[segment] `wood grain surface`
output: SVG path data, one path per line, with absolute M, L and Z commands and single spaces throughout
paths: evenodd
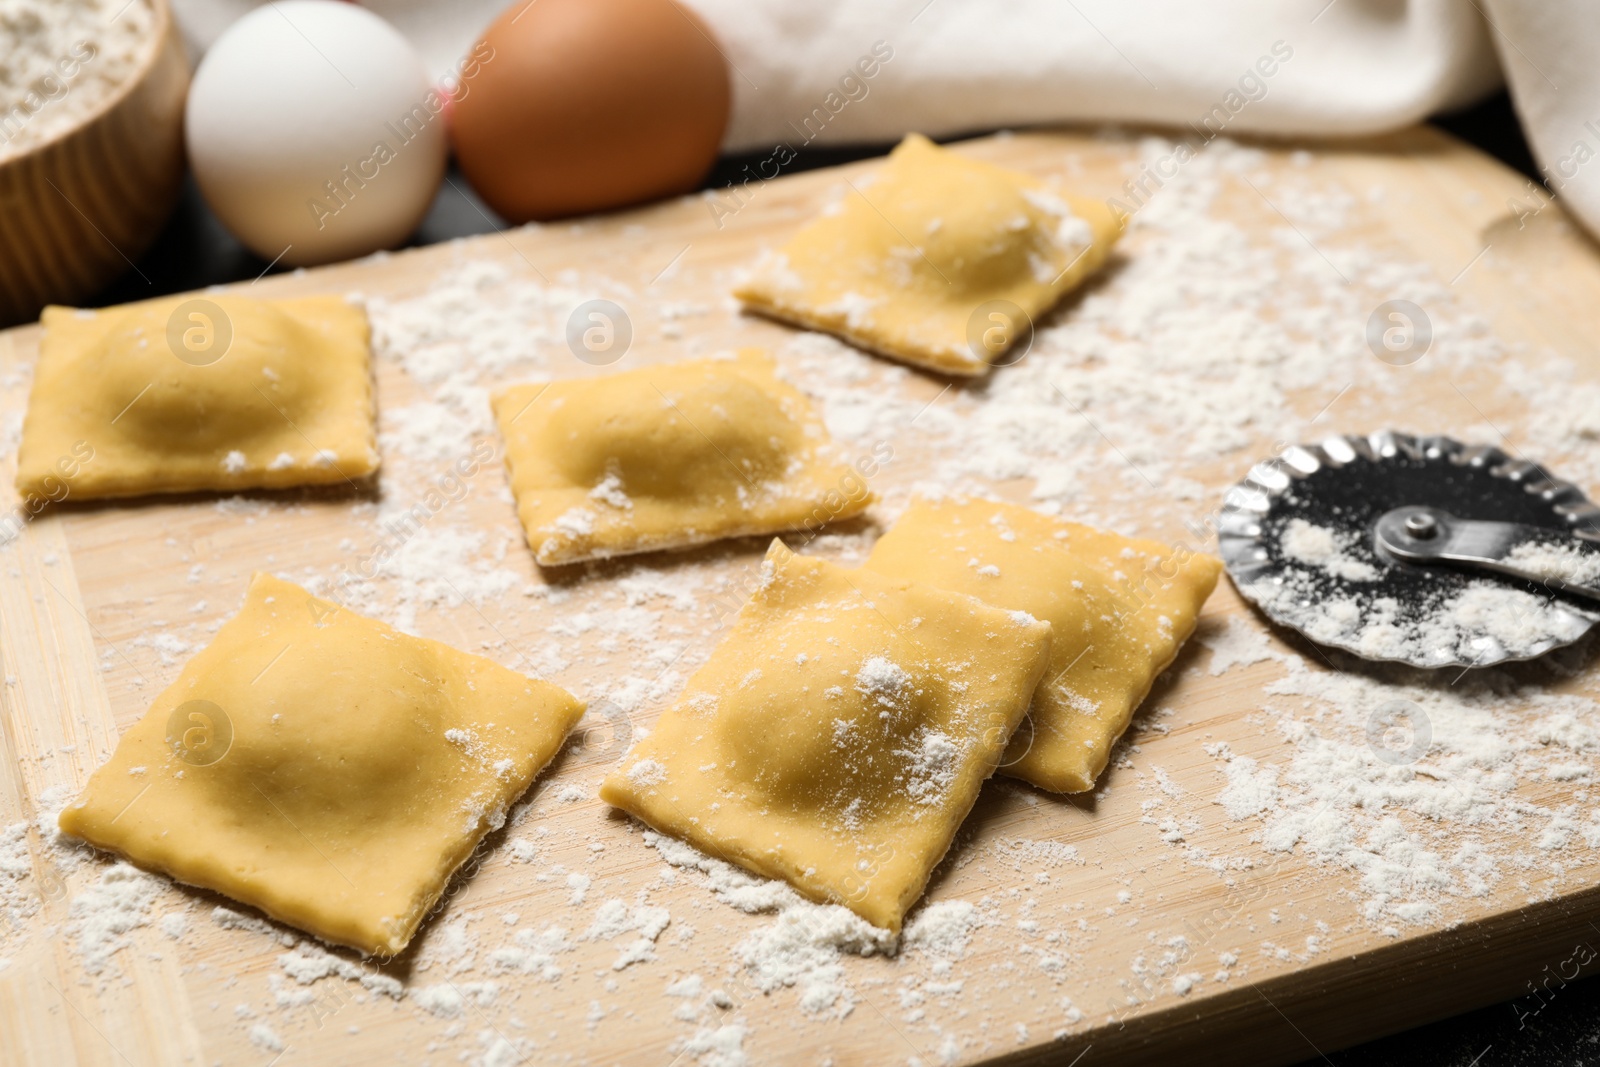
M 493 1004 L 469 1000 L 453 1017 L 331 977 L 304 988 L 282 977 L 283 937 L 213 923 L 218 897 L 168 885 L 104 974 L 88 974 L 73 932 L 74 902 L 105 874 L 106 860 L 85 857 L 57 870 L 56 852 L 30 829 L 31 877 L 42 910 L 0 947 L 0 1061 L 8 1064 L 537 1063 L 718 1064 L 696 1041 L 736 1028 L 748 1063 L 1287 1063 L 1525 991 L 1600 922 L 1600 856 L 1580 848 L 1394 931 L 1361 918 L 1357 873 L 1292 852 L 1267 854 L 1212 802 L 1223 782 L 1205 747 L 1225 743 L 1265 761 L 1289 756 L 1257 714 L 1284 665 L 1270 660 L 1211 674 L 1207 649 L 1193 641 L 1138 715 L 1097 796 L 1053 797 L 999 779 L 990 784 L 928 892 L 930 901 L 973 901 L 1006 916 L 1006 927 L 980 927 L 948 975 L 960 993 L 929 991 L 942 972 L 924 958 L 846 957 L 839 966 L 856 1002 L 845 1018 L 804 1016 L 789 988 L 763 994 L 738 978 L 733 947 L 774 920 L 725 908 L 691 872 L 663 880 L 661 857 L 593 794 L 632 728 L 647 727 L 675 693 L 652 693 L 626 721 L 592 716 L 534 788 L 528 818 L 500 836 L 406 955 L 377 969 L 416 988 L 486 979 L 481 958 L 520 927 L 564 926 L 572 939 L 557 981 L 503 974 Z M 377 490 L 255 496 L 227 504 L 205 495 L 53 509 L 0 549 L 0 825 L 36 819 L 76 789 L 187 658 L 146 639 L 181 622 L 195 641 L 236 610 L 252 570 L 329 574 L 372 540 L 371 503 L 392 471 L 388 459 Z M 1550 207 L 1520 221 L 1507 204 L 1527 195 L 1523 178 L 1431 129 L 1294 154 L 1264 145 L 1261 167 L 1307 174 L 1359 203 L 1355 226 L 1378 246 L 1429 267 L 1501 337 L 1580 362 L 1591 379 L 1600 273 L 1596 250 Z M 871 162 L 784 178 L 746 191 L 748 203 L 721 224 L 700 196 L 571 225 L 536 227 L 259 281 L 257 296 L 349 291 L 401 298 L 464 262 L 489 261 L 535 281 L 578 269 L 638 291 L 631 361 L 673 358 L 684 346 L 651 307 L 679 302 L 708 309 L 686 326 L 699 348 L 783 344 L 792 330 L 735 313 L 725 297 L 731 275 L 814 213 L 842 177 L 870 171 Z M 540 575 L 521 544 L 497 464 L 479 473 L 454 514 L 513 542 L 500 566 L 563 593 L 421 607 L 417 631 L 526 670 L 539 662 L 547 628 L 613 594 L 629 563 L 600 564 L 575 575 Z M 1357 383 L 1331 418 L 1315 419 L 1326 396 L 1306 397 L 1307 430 L 1379 430 L 1398 414 L 1421 430 L 1513 421 L 1523 403 L 1490 372 L 1418 380 L 1400 401 Z M 1091 195 L 1115 196 L 1138 166 L 1138 140 L 1044 133 L 971 141 L 959 150 L 1072 183 Z M 636 901 L 642 893 L 674 916 L 650 962 L 613 970 L 617 944 L 579 937 L 602 898 Z M 0 334 L 0 420 L 19 415 L 40 332 L 32 325 Z M 755 568 L 763 545 L 753 540 L 687 554 L 666 566 L 707 587 Z M 1219 873 L 1164 842 L 1148 813 L 1169 782 L 1174 811 L 1196 815 L 1186 846 L 1258 861 Z M 1026 913 L 1074 924 L 1065 967 L 1043 968 L 1010 926 Z M 691 972 L 727 989 L 731 1007 L 680 1020 L 666 984 Z M 868 361 L 864 385 L 935 403 L 948 383 Z M 698 661 L 717 639 L 705 612 L 652 603 Z M 1251 232 L 1285 234 L 1287 219 L 1237 188 L 1218 207 Z M 620 654 L 607 666 L 602 625 L 558 682 L 567 685 L 630 667 Z M 1203 481 L 1213 499 L 1273 446 L 1265 435 L 1256 447 L 1216 458 Z M 423 396 L 400 366 L 378 362 L 380 407 L 398 410 Z M 1225 582 L 1206 608 L 1203 635 L 1239 617 L 1265 630 Z M 1017 840 L 1075 846 L 1081 862 L 1039 863 L 1007 846 Z M 1545 778 L 1516 786 L 1529 802 L 1558 808 L 1575 787 Z M 475 943 L 478 969 L 453 971 L 445 939 L 464 930 Z M 924 468 L 903 448 L 880 489 L 912 486 Z M 1312 649 L 1274 634 L 1271 647 L 1319 672 L 1331 669 Z M 511 862 L 506 838 L 542 832 L 536 863 Z M 1158 514 L 1141 535 L 1185 536 L 1180 510 Z M 1212 980 L 1221 949 L 1248 952 L 1234 979 Z M 586 905 L 574 907 L 559 867 L 592 879 Z M 186 913 L 189 931 L 174 941 L 153 918 Z M 1594 695 L 1594 680 L 1581 672 L 1554 688 Z M 1298 947 L 1317 937 L 1319 951 L 1261 952 L 1259 942 Z M 1185 993 L 1172 980 L 1187 969 L 1206 976 Z M 1174 937 L 1184 938 L 1175 967 L 1159 959 Z M 282 1047 L 250 1035 L 263 1021 Z M 556 373 L 599 373 L 567 359 Z M 8 508 L 13 458 L 0 468 Z M 278 992 L 314 994 L 277 1005 Z

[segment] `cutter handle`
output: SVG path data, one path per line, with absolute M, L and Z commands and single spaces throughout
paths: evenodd
M 1461 519 L 1439 509 L 1408 505 L 1388 512 L 1377 521 L 1375 534 L 1379 549 L 1397 558 L 1416 563 L 1446 562 L 1471 570 L 1509 575 L 1558 591 L 1600 601 L 1600 546 L 1545 528 L 1513 523 Z

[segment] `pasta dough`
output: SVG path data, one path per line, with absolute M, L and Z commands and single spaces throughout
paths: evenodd
M 455 871 L 559 748 L 584 706 L 568 693 L 475 656 L 404 634 L 315 597 L 289 582 L 258 573 L 250 584 L 245 606 L 183 670 L 59 817 L 62 830 L 186 883 L 215 890 L 331 942 L 387 956 L 403 950 Z
M 364 312 L 338 297 L 320 296 L 268 301 L 220 294 L 212 296 L 164 298 L 96 312 L 49 306 L 42 315 L 44 334 L 18 456 L 17 488 L 25 496 L 91 498 L 202 490 L 232 490 L 340 483 L 371 475 L 378 467 L 369 358 L 369 331 Z
M 1030 723 L 1019 728 L 1002 762 L 1001 772 L 1060 793 L 1090 790 L 1134 712 L 1196 626 L 1199 610 L 1216 585 L 1221 565 L 1214 557 L 1056 520 L 1015 505 L 979 500 L 918 500 L 876 544 L 865 568 L 893 578 L 918 581 L 974 596 L 1002 608 L 1025 611 L 1053 624 L 1051 665 L 1033 700 Z
M 842 904 L 876 925 L 897 931 L 1000 757 L 1048 660 L 1051 627 L 1023 613 L 997 610 L 974 599 L 794 555 L 775 540 L 764 563 L 759 587 L 740 611 L 733 630 L 688 684 L 683 694 L 602 785 L 601 797 L 663 831 L 768 877 L 784 878 L 810 899 Z
M 1103 264 L 1123 227 L 1114 210 L 1098 200 L 1058 195 L 1034 178 L 941 149 L 915 133 L 900 143 L 871 182 L 854 182 L 838 208 L 808 225 L 779 253 L 763 262 L 735 294 L 751 309 L 799 325 L 833 333 L 867 350 L 948 374 L 970 376 L 983 375 L 1038 318 Z
M 610 376 L 512 387 L 494 398 L 494 410 L 506 442 L 506 454 L 519 514 L 538 563 L 548 566 L 638 552 L 687 547 L 723 538 L 817 526 L 861 513 L 873 498 L 864 481 L 850 466 L 834 460 L 827 432 L 804 395 L 777 378 L 772 361 L 754 349 L 730 358 L 710 358 L 649 367 Z

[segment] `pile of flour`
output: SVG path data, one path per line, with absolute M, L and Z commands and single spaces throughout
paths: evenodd
M 0 0 L 0 160 L 46 141 L 96 109 L 135 72 L 154 46 L 154 12 L 145 0 Z

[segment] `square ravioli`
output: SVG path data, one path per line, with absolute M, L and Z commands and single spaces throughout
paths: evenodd
M 1032 324 L 1104 263 L 1123 226 L 1115 211 L 1099 200 L 1058 194 L 1038 179 L 941 149 L 915 133 L 895 148 L 873 179 L 853 182 L 844 199 L 800 231 L 783 250 L 765 258 L 735 294 L 751 311 L 833 334 L 869 351 L 950 375 L 976 376 L 1007 360 L 1011 346 L 1031 337 Z
M 333 295 L 271 300 L 219 294 L 158 299 L 96 311 L 49 306 L 41 317 L 44 333 L 18 454 L 16 485 L 25 498 L 79 499 L 207 490 L 223 491 L 343 483 L 372 474 L 378 468 L 367 318 L 362 310 Z
M 760 585 L 738 614 L 734 628 L 674 704 L 602 785 L 601 797 L 657 829 L 762 875 L 784 879 L 812 900 L 842 904 L 875 925 L 897 932 L 1000 757 L 1049 658 L 1050 626 L 1023 613 L 995 609 L 971 598 L 795 555 L 775 540 L 763 564 Z
M 917 500 L 877 543 L 864 567 L 885 576 L 917 581 L 977 597 L 998 607 L 1026 612 L 1053 624 L 1051 664 L 1033 700 L 1029 723 L 1018 728 L 999 771 L 1055 792 L 1089 791 L 1135 711 L 1197 625 L 1199 610 L 1215 587 L 1222 565 L 1214 557 L 1051 518 L 1022 507 L 989 500 Z
M 778 379 L 772 360 L 754 349 L 736 354 L 653 366 L 603 377 L 514 386 L 494 397 L 494 411 L 506 443 L 506 457 L 520 518 L 538 563 L 549 566 L 656 550 L 684 548 L 725 538 L 819 526 L 861 513 L 873 498 L 862 475 L 839 459 L 820 419 L 802 392 Z
M 61 830 L 182 882 L 218 892 L 323 939 L 387 957 L 402 951 L 438 900 L 448 880 L 562 744 L 584 706 L 565 691 L 436 642 L 405 635 L 269 575 L 254 576 L 244 606 L 120 740 L 113 755 L 60 817 Z

